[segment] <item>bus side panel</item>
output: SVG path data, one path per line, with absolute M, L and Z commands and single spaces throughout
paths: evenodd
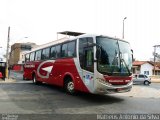
M 47 72 L 49 71 L 44 70 L 51 66 L 53 66 L 53 61 L 51 60 L 48 61 L 44 61 L 40 63 L 36 64 L 36 70 L 37 80 L 40 81 L 48 83 L 50 83 L 50 80 L 49 82 L 51 75 L 50 77 L 51 74 Z M 49 75 L 50 76 L 47 75 L 48 73 Z
M 66 76 L 67 75 L 71 76 L 73 81 L 75 85 L 75 89 L 81 91 L 86 92 L 90 92 L 84 84 L 79 74 L 75 64 L 73 58 L 64 58 L 62 59 L 58 59 L 54 61 L 56 62 L 50 63 L 52 62 L 47 62 L 44 64 L 39 68 L 39 72 L 42 76 L 46 76 L 47 72 L 43 70 L 42 69 L 49 66 L 53 66 L 51 73 L 49 74 L 49 78 L 42 78 L 37 74 L 38 70 L 37 70 L 40 64 L 42 64 L 42 61 L 36 61 L 27 63 L 24 67 L 24 77 L 28 79 L 32 80 L 32 76 L 34 71 L 36 75 L 38 81 L 45 82 L 51 84 L 57 85 L 63 87 L 64 83 L 64 79 Z M 44 75 L 43 73 L 44 71 Z
M 32 75 L 30 74 L 31 70 L 32 69 L 24 68 L 23 78 L 28 80 L 32 80 Z
M 32 74 L 35 69 L 36 69 L 34 64 L 32 63 L 34 62 L 29 62 L 25 64 L 24 67 L 24 71 L 23 75 L 24 79 L 32 80 Z
M 82 80 L 81 79 L 80 75 L 79 75 L 75 64 L 73 58 L 66 58 L 62 59 L 59 59 L 54 62 L 52 72 L 51 71 L 52 76 L 50 76 L 50 80 L 49 80 L 51 84 L 54 84 L 59 86 L 63 86 L 64 82 L 63 84 L 65 76 L 68 75 L 71 77 L 72 77 L 72 79 L 75 85 L 75 89 L 81 91 L 85 92 L 89 92 L 86 86 L 84 85 Z

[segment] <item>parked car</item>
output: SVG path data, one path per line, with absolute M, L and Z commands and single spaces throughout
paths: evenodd
M 136 84 L 142 84 L 147 85 L 151 84 L 151 78 L 149 76 L 142 74 L 135 74 L 137 75 L 133 75 L 133 83 Z

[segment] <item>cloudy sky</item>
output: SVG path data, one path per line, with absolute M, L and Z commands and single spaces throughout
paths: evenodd
M 122 38 L 122 34 L 123 18 L 128 17 L 125 21 L 125 32 L 124 36 L 125 40 L 129 41 L 134 52 L 134 57 L 138 60 L 148 60 L 152 57 L 153 47 L 155 45 L 160 44 L 160 13 L 159 15 L 160 7 L 160 0 L 0 0 L 0 46 L 4 47 L 0 49 L 0 54 L 4 53 L 6 49 L 7 39 L 7 30 L 9 25 L 11 28 L 10 41 L 10 45 L 16 42 L 28 42 L 26 41 L 34 42 L 38 44 L 46 43 L 56 39 L 56 32 L 65 31 L 67 30 L 80 32 L 102 34 L 107 35 L 113 37 Z

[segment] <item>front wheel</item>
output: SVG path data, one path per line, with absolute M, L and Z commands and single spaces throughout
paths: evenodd
M 27 80 L 26 79 L 23 75 L 23 80 Z
M 68 78 L 65 82 L 65 88 L 66 92 L 70 94 L 74 94 L 75 92 L 75 88 L 74 83 L 71 78 Z
M 148 81 L 144 81 L 144 85 L 149 85 L 149 82 Z
M 37 81 L 36 76 L 37 75 L 33 75 L 33 83 L 36 84 L 40 84 L 42 82 Z

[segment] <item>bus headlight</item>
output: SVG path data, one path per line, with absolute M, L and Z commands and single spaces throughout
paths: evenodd
M 104 79 L 100 78 L 97 78 L 98 81 L 103 84 L 110 85 L 111 85 L 109 82 Z

